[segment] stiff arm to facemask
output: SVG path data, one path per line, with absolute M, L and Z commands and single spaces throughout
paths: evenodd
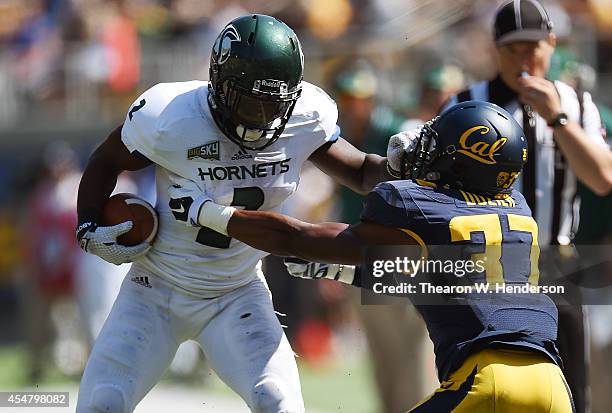
M 400 132 L 392 136 L 389 140 L 387 150 L 387 169 L 390 175 L 398 179 L 405 179 L 402 176 L 402 162 L 405 162 L 405 159 L 411 159 L 413 153 L 417 148 L 418 141 L 424 125 L 420 125 L 412 130 Z M 433 152 L 435 149 L 435 140 L 432 139 L 429 144 L 428 152 Z

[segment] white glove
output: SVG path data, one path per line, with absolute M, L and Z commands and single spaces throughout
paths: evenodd
M 284 263 L 290 275 L 298 278 L 309 279 L 319 279 L 324 278 L 339 281 L 348 284 L 352 284 L 354 279 L 355 270 L 355 266 L 338 264 L 327 264 L 308 261 L 293 257 L 284 258 Z
M 175 218 L 179 221 L 183 221 L 188 226 L 202 226 L 199 221 L 199 214 L 203 205 L 207 202 L 211 201 L 210 197 L 198 187 L 196 183 L 188 179 L 173 174 L 169 176 L 172 183 L 168 190 L 169 198 L 170 196 L 169 206 Z
M 391 136 L 388 143 L 387 152 L 387 168 L 389 173 L 396 178 L 401 179 L 400 173 L 401 169 L 401 164 L 406 153 L 410 153 L 414 151 L 423 125 L 419 125 L 418 127 L 409 131 L 403 131 Z
M 168 189 L 169 198 L 170 196 L 169 206 L 175 218 L 180 221 L 184 221 L 187 226 L 206 227 L 227 236 L 227 225 L 236 208 L 216 204 L 207 193 L 199 188 L 196 183 L 188 179 L 172 174 L 169 179 L 174 183 Z
M 129 231 L 133 225 L 132 221 L 128 221 L 112 226 L 101 227 L 92 222 L 87 222 L 80 225 L 77 229 L 77 237 L 80 246 L 84 251 L 98 256 L 108 262 L 118 265 L 125 263 L 131 262 L 147 253 L 152 246 L 147 242 L 132 246 L 124 246 L 117 243 L 117 237 Z

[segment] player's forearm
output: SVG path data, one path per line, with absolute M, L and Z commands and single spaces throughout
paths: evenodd
M 106 201 L 110 196 L 116 185 L 117 177 L 120 172 L 115 169 L 113 165 L 105 161 L 104 157 L 95 151 L 87 165 L 81 179 L 78 192 L 77 209 L 79 218 L 79 222 L 90 221 L 96 222 L 100 219 L 103 206 Z
M 386 158 L 376 154 L 363 154 L 363 156 L 352 170 L 348 171 L 343 179 L 338 177 L 335 179 L 352 190 L 360 194 L 365 195 L 371 191 L 378 183 L 387 181 L 394 178 L 388 173 L 386 166 Z
M 367 194 L 377 183 L 393 179 L 388 173 L 386 167 L 386 158 L 373 154 L 366 154 L 356 148 L 344 139 L 340 138 L 336 143 L 327 145 L 314 152 L 309 159 L 321 170 L 331 177 L 337 182 L 360 194 Z
M 374 154 L 367 154 L 361 169 L 362 173 L 361 178 L 361 194 L 368 194 L 378 183 L 388 181 L 394 179 L 388 172 L 386 165 L 387 165 L 387 158 Z
M 612 189 L 612 162 L 610 152 L 601 145 L 594 144 L 585 134 L 582 128 L 576 122 L 570 122 L 564 127 L 556 128 L 554 135 L 556 143 L 558 144 L 571 169 L 578 178 L 593 191 L 601 196 L 607 195 Z
M 312 224 L 279 214 L 271 212 L 259 211 L 246 211 L 236 210 L 230 219 L 227 228 L 228 235 L 241 241 L 255 248 L 280 256 L 293 256 L 308 260 L 333 263 L 340 262 L 359 262 L 359 256 L 355 254 L 347 254 L 340 240 L 339 235 L 348 228 L 347 224 L 332 223 Z

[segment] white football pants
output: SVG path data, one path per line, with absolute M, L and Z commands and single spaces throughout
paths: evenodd
M 217 298 L 205 299 L 192 295 L 156 276 L 132 269 L 126 276 L 115 304 L 93 348 L 82 379 L 78 396 L 76 413 L 130 413 L 158 381 L 172 360 L 180 343 L 191 338 L 198 342 L 211 366 L 222 380 L 242 397 L 252 411 L 258 413 L 303 413 L 304 408 L 294 354 L 275 314 L 267 285 L 259 279 Z

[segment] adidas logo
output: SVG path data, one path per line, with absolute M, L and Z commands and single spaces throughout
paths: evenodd
M 149 280 L 148 276 L 135 276 L 131 278 L 131 282 L 132 281 L 140 285 L 148 288 L 152 288 L 152 286 L 149 282 Z
M 254 157 L 241 148 L 238 152 L 231 157 L 231 160 L 252 159 Z

